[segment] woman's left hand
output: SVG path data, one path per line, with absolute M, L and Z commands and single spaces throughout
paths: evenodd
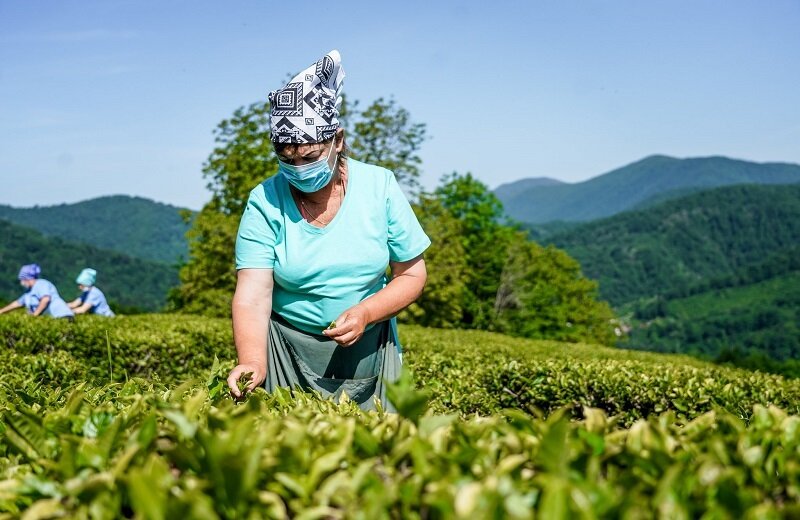
M 347 347 L 351 346 L 361 339 L 365 329 L 369 322 L 369 313 L 363 306 L 359 304 L 347 310 L 336 319 L 336 327 L 331 329 L 327 329 L 323 331 L 324 335 L 334 340 L 340 345 Z

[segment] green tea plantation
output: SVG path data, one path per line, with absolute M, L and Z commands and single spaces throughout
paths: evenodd
M 336 403 L 300 393 L 257 391 L 239 404 L 230 399 L 224 381 L 234 359 L 229 321 L 174 315 L 147 315 L 106 320 L 82 317 L 73 323 L 13 316 L 0 319 L 0 518 L 47 519 L 55 518 L 234 519 L 287 518 L 309 519 L 562 518 L 800 518 L 800 381 L 707 364 L 691 358 L 610 349 L 599 346 L 524 340 L 483 332 L 401 328 L 407 374 L 391 388 L 390 397 L 401 413 L 362 412 L 345 398 Z

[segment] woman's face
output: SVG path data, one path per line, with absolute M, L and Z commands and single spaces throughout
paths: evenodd
M 295 166 L 299 166 L 315 162 L 327 157 L 330 168 L 335 167 L 336 154 L 341 152 L 343 144 L 343 130 L 339 129 L 336 134 L 336 138 L 327 143 L 312 143 L 283 146 L 280 151 L 276 150 L 276 154 L 279 160 Z M 332 145 L 336 147 L 335 151 L 331 150 Z
M 81 284 L 78 284 L 78 287 L 81 292 L 87 291 L 89 287 L 85 285 Z
M 27 279 L 23 280 L 20 280 L 20 285 L 27 289 L 28 289 L 32 288 L 36 281 L 35 279 Z
M 330 151 L 330 147 L 332 143 L 325 144 L 321 143 L 313 144 L 301 144 L 292 146 L 288 146 L 276 154 L 281 161 L 297 166 L 303 165 L 315 162 L 327 156 Z

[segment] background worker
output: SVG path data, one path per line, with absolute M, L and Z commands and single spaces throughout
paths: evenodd
M 76 279 L 81 295 L 70 303 L 69 306 L 75 314 L 83 314 L 87 313 L 110 317 L 115 315 L 107 302 L 105 295 L 99 288 L 95 286 L 96 281 L 97 271 L 91 268 L 84 268 Z
M 18 277 L 20 284 L 27 290 L 17 300 L 0 309 L 1 314 L 21 308 L 26 308 L 28 313 L 33 316 L 39 316 L 43 315 L 58 318 L 74 319 L 74 313 L 59 294 L 54 284 L 47 280 L 40 278 L 41 270 L 40 266 L 36 264 L 28 264 L 21 267 Z

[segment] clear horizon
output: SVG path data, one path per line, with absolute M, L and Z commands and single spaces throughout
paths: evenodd
M 124 193 L 108 193 L 106 194 L 100 194 L 86 198 L 49 204 L 36 204 L 28 206 L 18 206 L 1 202 L 0 205 L 5 205 L 20 209 L 27 209 L 35 206 L 44 207 L 48 207 L 66 204 L 75 204 L 99 198 L 119 196 L 140 197 L 159 203 L 176 206 L 182 209 L 189 209 L 197 212 L 201 207 L 193 208 L 181 206 L 170 201 L 156 199 L 143 195 Z M 631 161 L 616 168 L 582 180 L 571 181 L 559 179 L 552 177 L 525 177 L 509 181 L 490 188 L 494 190 L 504 185 L 527 179 L 545 179 L 554 180 L 566 184 L 579 184 L 584 183 L 613 172 L 624 167 L 654 156 L 662 156 L 665 154 L 652 154 L 634 161 Z M 709 156 L 683 157 L 679 158 L 670 156 L 668 157 L 679 160 L 688 159 L 722 158 L 748 162 L 759 164 L 788 164 L 800 167 L 800 163 L 793 163 L 781 161 L 750 161 L 733 157 L 721 156 Z
M 118 194 L 137 196 L 198 210 L 209 197 L 200 169 L 213 147 L 213 128 L 238 107 L 264 98 L 267 92 L 332 48 L 340 49 L 346 74 L 345 91 L 364 105 L 379 97 L 392 97 L 410 112 L 414 121 L 426 123 L 431 138 L 422 145 L 422 185 L 430 190 L 444 173 L 469 171 L 492 188 L 527 177 L 548 177 L 571 183 L 584 181 L 654 154 L 681 158 L 719 156 L 749 161 L 800 163 L 800 30 L 800 3 L 788 0 L 759 5 L 741 1 L 676 2 L 659 6 L 628 1 L 613 3 L 494 3 L 490 11 L 477 2 L 407 3 L 401 7 L 363 2 L 312 5 L 301 27 L 318 37 L 291 36 L 295 28 L 273 16 L 272 6 L 252 0 L 223 5 L 206 1 L 158 3 L 120 0 L 68 3 L 46 0 L 33 5 L 25 2 L 0 2 L 0 203 L 17 207 L 44 206 Z

